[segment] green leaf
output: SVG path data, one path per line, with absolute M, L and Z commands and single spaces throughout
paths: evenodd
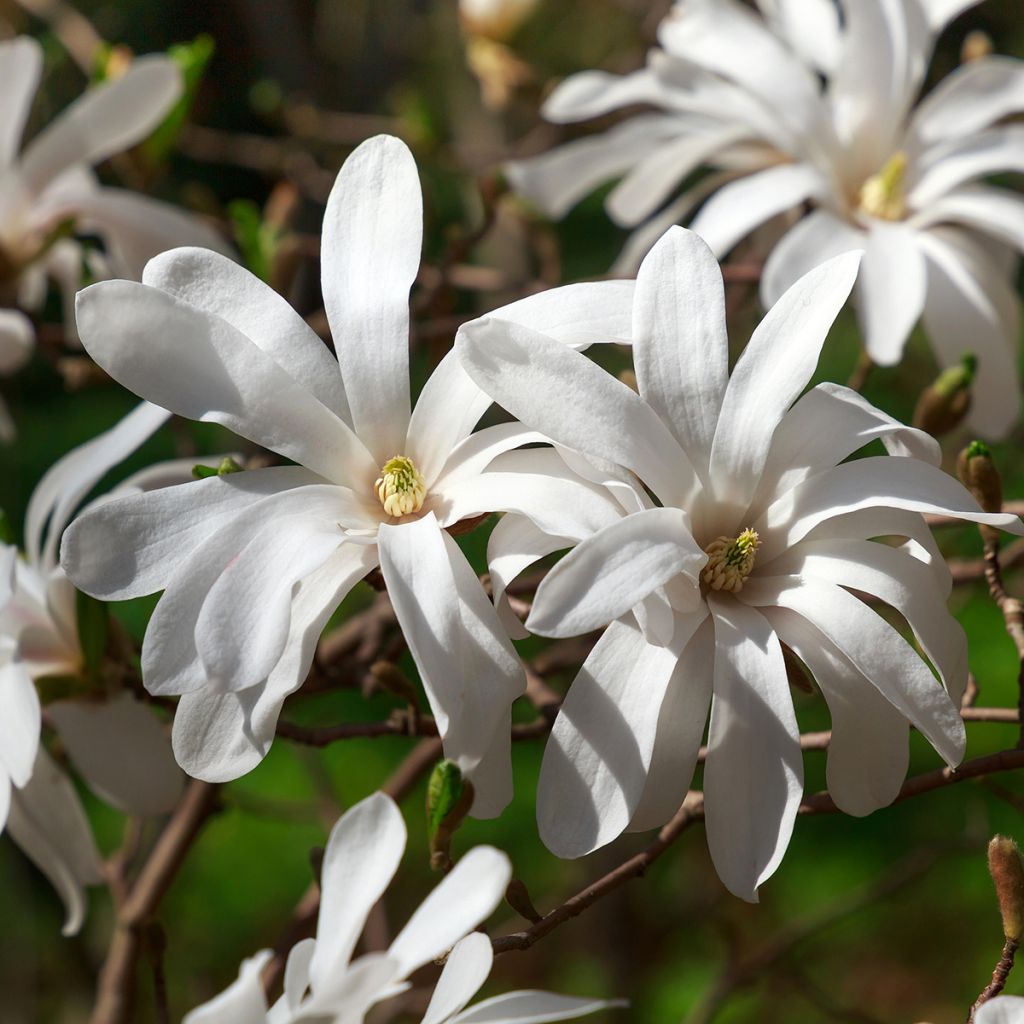
M 252 273 L 265 282 L 269 281 L 281 234 L 277 228 L 265 222 L 260 207 L 250 200 L 239 199 L 231 201 L 228 205 L 228 214 L 233 226 L 235 238 L 245 266 Z
M 462 795 L 464 785 L 461 771 L 455 762 L 443 759 L 434 767 L 428 784 L 426 809 L 427 813 L 428 833 L 433 836 L 451 811 L 458 803 Z
M 109 626 L 107 604 L 78 590 L 76 597 L 76 606 L 78 633 L 86 671 L 91 676 L 96 675 L 100 667 L 107 648 Z

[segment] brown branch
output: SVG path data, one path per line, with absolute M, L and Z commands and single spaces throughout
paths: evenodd
M 97 996 L 89 1024 L 128 1024 L 132 1020 L 137 964 L 142 951 L 145 929 L 175 877 L 204 823 L 217 810 L 219 786 L 193 780 L 158 840 L 117 914 L 115 930 L 99 979 Z
M 996 965 L 990 982 L 980 994 L 971 1008 L 967 1018 L 967 1024 L 973 1024 L 977 1010 L 985 1003 L 1000 994 L 1003 990 L 1013 966 L 1019 943 L 1011 939 L 1006 939 L 1000 958 Z
M 985 577 L 987 566 L 985 558 L 976 559 L 949 559 L 948 566 L 955 586 L 974 582 Z M 1024 539 L 1020 539 L 1009 545 L 1001 553 L 999 560 L 1001 570 L 1004 572 L 1024 561 Z

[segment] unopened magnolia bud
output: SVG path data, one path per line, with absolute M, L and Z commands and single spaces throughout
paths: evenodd
M 525 885 L 521 880 L 513 878 L 506 889 L 505 898 L 511 907 L 525 919 L 535 923 L 541 920 L 541 916 L 536 909 L 530 897 Z
M 918 401 L 913 420 L 915 426 L 937 437 L 949 432 L 962 423 L 971 407 L 971 388 L 977 368 L 977 358 L 971 353 L 965 353 L 960 364 L 944 370 L 931 385 L 923 391 Z
M 243 467 L 238 464 L 231 456 L 225 456 L 217 467 L 211 467 L 200 464 L 193 467 L 192 474 L 195 479 L 204 479 L 216 476 L 223 476 L 243 471 Z
M 464 776 L 456 763 L 444 759 L 436 765 L 428 783 L 426 812 L 430 839 L 430 863 L 433 870 L 448 871 L 452 863 L 450 852 L 452 838 L 471 808 L 474 797 L 473 785 Z
M 414 707 L 418 704 L 418 698 L 415 687 L 400 669 L 392 662 L 382 660 L 374 663 L 370 666 L 369 672 L 376 686 L 398 697 Z
M 958 455 L 957 470 L 959 478 L 985 512 L 993 513 L 1001 512 L 1003 504 L 1003 492 L 1001 478 L 993 460 L 990 449 L 983 442 L 975 440 Z M 997 529 L 981 523 L 979 530 L 985 543 L 996 543 L 1000 535 Z
M 1024 861 L 1015 841 L 1007 837 L 996 835 L 988 845 L 988 865 L 995 887 L 1002 918 L 1004 935 L 1008 941 L 1019 942 L 1024 934 Z
M 994 44 L 992 38 L 982 30 L 974 30 L 967 34 L 962 44 L 960 57 L 963 64 L 990 56 L 994 51 Z

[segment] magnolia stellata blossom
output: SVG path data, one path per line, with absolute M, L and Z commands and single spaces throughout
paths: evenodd
M 182 94 L 181 74 L 172 58 L 151 55 L 136 59 L 121 78 L 90 89 L 18 152 L 42 68 L 42 48 L 32 37 L 20 37 L 0 45 L 0 303 L 34 311 L 44 303 L 47 278 L 55 280 L 63 293 L 69 330 L 74 329 L 73 298 L 81 282 L 83 259 L 87 259 L 93 278 L 115 275 L 137 278 L 148 258 L 174 245 L 199 244 L 222 250 L 225 243 L 199 220 L 163 203 L 123 189 L 101 186 L 89 168 L 141 141 L 161 122 Z M 0 309 L 0 374 L 12 373 L 27 357 L 35 336 L 30 321 L 14 309 Z M 75 231 L 99 236 L 105 247 L 102 254 L 92 250 L 87 255 L 71 236 Z M 0 408 L 0 438 L 11 433 L 10 421 Z
M 639 396 L 581 355 L 516 325 L 489 318 L 468 327 L 456 345 L 468 372 L 503 408 L 568 449 L 627 468 L 657 500 L 609 475 L 624 508 L 619 520 L 580 543 L 546 575 L 526 624 L 537 634 L 559 637 L 583 634 L 610 623 L 570 688 L 545 752 L 537 798 L 541 836 L 554 853 L 571 857 L 589 853 L 623 832 L 660 826 L 677 810 L 687 789 L 710 708 L 704 784 L 708 844 L 717 869 L 728 888 L 748 900 L 778 865 L 788 842 L 802 791 L 801 746 L 783 658 L 784 644 L 802 660 L 821 688 L 834 720 L 828 762 L 829 790 L 840 808 L 863 815 L 893 800 L 906 773 L 908 719 L 951 765 L 962 758 L 966 734 L 957 708 L 967 675 L 965 634 L 945 608 L 951 580 L 920 513 L 936 512 L 1024 533 L 1016 516 L 984 514 L 963 487 L 939 469 L 939 447 L 924 433 L 906 428 L 846 388 L 820 384 L 802 397 L 828 330 L 854 284 L 860 254 L 838 256 L 798 281 L 767 314 L 729 375 L 722 276 L 711 250 L 692 232 L 673 227 L 639 268 L 633 311 L 633 348 Z M 850 590 L 887 603 L 903 615 L 943 683 L 895 628 Z M 894 455 L 842 461 L 876 438 Z M 530 537 L 518 537 L 519 549 L 500 553 L 525 564 Z M 907 539 L 898 549 L 872 540 L 893 535 Z
M 406 990 L 412 972 L 451 951 L 421 1024 L 521 1024 L 574 1018 L 616 1004 L 531 991 L 498 996 L 466 1009 L 466 1005 L 488 977 L 493 956 L 489 938 L 473 930 L 498 907 L 512 874 L 508 856 L 490 846 L 477 847 L 465 854 L 417 910 L 386 951 L 350 959 L 371 908 L 384 893 L 397 868 L 406 844 L 406 829 L 400 811 L 392 799 L 379 792 L 352 807 L 337 823 L 329 836 L 321 872 L 321 897 L 316 937 L 299 942 L 289 954 L 284 975 L 284 994 L 268 1009 L 259 973 L 273 955 L 266 949 L 243 963 L 237 981 L 218 997 L 187 1015 L 183 1024 L 277 1024 L 314 1019 L 360 1024 L 371 1007 Z
M 12 545 L 0 545 L 0 825 L 51 880 L 66 905 L 65 934 L 77 932 L 85 912 L 84 886 L 100 882 L 99 860 L 92 834 L 73 785 L 40 744 L 41 709 L 35 681 L 58 677 L 64 689 L 81 690 L 81 699 L 70 696 L 47 705 L 47 713 L 72 764 L 99 797 L 129 814 L 161 814 L 176 803 L 183 781 L 160 723 L 142 704 L 125 691 L 102 701 L 87 693 L 84 657 L 78 631 L 75 589 L 56 562 L 57 541 L 71 513 L 102 476 L 141 444 L 167 417 L 163 410 L 144 404 L 111 430 L 65 455 L 42 479 L 31 497 L 26 522 L 26 551 L 23 559 Z M 148 484 L 149 472 L 122 485 L 130 491 Z
M 1015 252 L 1024 248 L 1024 200 L 1013 191 L 977 182 L 1000 172 L 1024 171 L 1024 125 L 1000 123 L 1024 110 L 1024 62 L 1000 56 L 980 58 L 956 70 L 914 106 L 938 32 L 949 19 L 975 2 L 902 0 L 758 0 L 764 18 L 735 0 L 679 0 L 659 28 L 659 44 L 644 69 L 622 77 L 592 70 L 569 78 L 549 97 L 543 112 L 552 122 L 578 122 L 636 103 L 655 108 L 622 121 L 605 133 L 575 142 L 509 170 L 520 191 L 556 217 L 603 181 L 622 178 L 606 200 L 610 217 L 625 227 L 641 225 L 623 257 L 632 268 L 664 230 L 706 200 L 691 224 L 721 258 L 748 234 L 778 214 L 794 210 L 795 222 L 773 248 L 764 269 L 760 293 L 767 309 L 801 276 L 831 256 L 855 248 L 866 250 L 856 298 L 869 356 L 880 365 L 898 363 L 911 330 L 921 317 L 941 365 L 955 365 L 969 346 L 981 360 L 969 422 L 982 435 L 1004 436 L 1020 414 L 1020 392 L 1016 362 L 1020 309 L 1011 278 Z M 678 187 L 700 166 L 711 170 L 698 184 L 673 199 Z
M 985 1002 L 975 1013 L 973 1019 L 976 1024 L 1022 1024 L 1024 1020 L 1024 997 L 1003 995 Z
M 320 632 L 346 593 L 378 564 L 427 692 L 447 753 L 475 782 L 477 816 L 497 815 L 511 796 L 510 707 L 526 686 L 522 666 L 473 570 L 446 528 L 499 509 L 523 512 L 545 532 L 580 536 L 605 518 L 609 502 L 598 489 L 554 468 L 555 452 L 508 451 L 537 437 L 513 423 L 471 432 L 491 402 L 466 375 L 452 352 L 439 364 L 410 412 L 408 295 L 419 266 L 422 229 L 421 191 L 412 155 L 399 140 L 381 135 L 357 148 L 340 173 L 327 207 L 322 242 L 323 292 L 338 359 L 280 296 L 238 266 L 212 252 L 182 248 L 150 261 L 141 284 L 106 281 L 80 293 L 77 312 L 83 344 L 95 360 L 124 386 L 185 417 L 215 421 L 297 463 L 204 480 L 112 502 L 81 517 L 66 534 L 62 559 L 70 577 L 88 593 L 115 600 L 165 590 L 147 629 L 141 657 L 145 684 L 154 695 L 181 694 L 174 725 L 175 754 L 189 773 L 210 780 L 228 780 L 251 770 L 269 750 L 283 700 L 305 679 Z M 506 307 L 503 313 L 574 344 L 628 337 L 632 284 L 568 286 Z

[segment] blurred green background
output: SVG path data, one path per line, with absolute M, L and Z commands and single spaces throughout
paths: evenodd
M 631 999 L 632 1009 L 594 1019 L 652 1024 L 703 1019 L 721 979 L 740 979 L 713 1019 L 725 1022 L 959 1022 L 991 972 L 1003 940 L 982 850 L 995 830 L 1024 839 L 1024 779 L 1006 774 L 989 783 L 969 782 L 857 820 L 840 816 L 801 819 L 781 869 L 762 889 L 762 903 L 748 907 L 725 892 L 711 868 L 701 828 L 693 829 L 650 871 L 525 953 L 510 953 L 497 961 L 487 992 L 529 987 Z M 627 70 L 640 64 L 662 4 L 645 0 L 544 0 L 508 44 L 522 75 L 504 110 L 488 109 L 471 72 L 454 2 L 421 0 L 139 0 L 77 4 L 105 39 L 143 54 L 208 32 L 217 47 L 178 150 L 151 190 L 226 220 L 229 202 L 243 198 L 261 208 L 281 180 L 298 187 L 297 232 L 316 235 L 326 189 L 347 152 L 364 137 L 387 129 L 413 145 L 425 187 L 427 261 L 480 224 L 480 185 L 507 155 L 540 151 L 560 136 L 538 120 L 537 105 L 552 81 L 581 68 Z M 278 742 L 261 768 L 226 789 L 226 809 L 208 825 L 158 915 L 168 937 L 166 967 L 173 1020 L 232 981 L 241 958 L 276 941 L 311 876 L 309 856 L 340 811 L 378 787 L 414 741 L 391 738 L 345 742 L 319 752 Z M 75 939 L 60 938 L 61 908 L 49 887 L 7 839 L 0 839 L 0 1024 L 72 1024 L 88 1018 L 94 976 L 109 939 L 112 919 L 108 895 L 94 889 L 87 925 Z M 17 377 L 0 383 L 19 427 L 18 441 L 0 453 L 0 504 L 18 525 L 34 483 L 60 454 L 115 422 L 135 400 L 110 384 L 69 393 L 52 360 L 42 353 Z M 594 196 L 551 230 L 503 203 L 493 229 L 465 261 L 498 268 L 511 279 L 571 280 L 605 273 L 623 240 Z M 633 835 L 579 862 L 558 862 L 538 842 L 533 813 L 541 740 L 515 746 L 516 800 L 497 822 L 471 822 L 457 835 L 456 850 L 485 841 L 508 851 L 542 913 L 653 839 Z M 985 705 L 1015 705 L 1017 662 L 998 613 L 981 586 L 957 589 L 953 605 L 971 640 L 971 664 Z M 47 22 L 25 12 L 51 6 L 0 0 L 0 31 L 34 33 L 47 45 L 47 70 L 33 122 L 44 123 L 80 90 L 83 79 Z M 1024 13 L 1019 0 L 991 0 L 952 24 L 941 40 L 932 76 L 954 67 L 966 32 L 987 30 L 1000 51 L 1024 57 Z M 387 898 L 388 917 L 399 926 L 436 880 L 427 867 L 422 785 L 404 804 L 411 837 L 403 868 Z M 869 398 L 906 420 L 935 368 L 925 342 L 917 337 L 900 368 L 874 372 L 865 391 Z M 386 717 L 395 700 L 344 690 L 294 704 L 289 718 L 324 723 Z M 111 478 L 180 451 L 213 452 L 238 446 L 217 431 L 188 424 L 159 434 Z M 845 381 L 857 358 L 858 340 L 853 320 L 844 314 L 827 349 L 818 378 Z M 497 305 L 510 291 L 499 281 L 487 291 L 452 290 L 444 315 L 462 317 Z M 1024 465 L 1019 434 L 995 448 L 1010 498 L 1024 498 Z M 1011 725 L 970 725 L 968 758 L 1013 746 L 1018 736 Z M 287 295 L 306 314 L 318 308 L 316 259 L 304 259 Z M 422 378 L 451 340 L 443 325 L 419 337 L 415 372 Z M 104 853 L 118 846 L 122 818 L 86 797 Z M 736 295 L 732 340 L 741 344 L 760 315 L 748 287 Z M 981 541 L 973 530 L 943 530 L 941 543 L 953 555 L 978 557 Z M 798 711 L 806 730 L 828 728 L 821 700 L 797 694 Z M 150 973 L 143 963 L 137 1021 L 154 1021 Z M 912 773 L 938 767 L 938 756 L 914 736 Z M 824 787 L 824 753 L 806 755 L 808 791 Z M 482 572 L 485 529 L 462 540 Z M 945 439 L 949 466 L 967 437 L 961 433 Z M 522 926 L 506 907 L 496 917 L 501 931 Z M 146 609 L 128 607 L 120 613 L 138 631 Z M 1024 967 L 1011 979 L 1008 992 L 1024 993 Z M 629 365 L 621 352 L 608 357 L 616 370 Z M 370 600 L 362 584 L 351 607 Z

